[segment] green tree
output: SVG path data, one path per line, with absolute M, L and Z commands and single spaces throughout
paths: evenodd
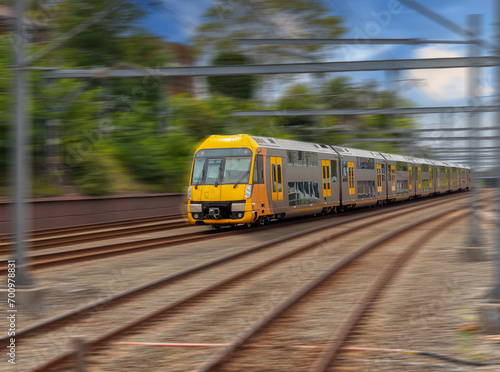
M 277 102 L 277 110 L 304 110 L 316 108 L 318 107 L 318 97 L 312 93 L 307 84 L 296 84 L 289 87 Z M 293 130 L 300 130 L 314 125 L 316 121 L 314 116 L 285 116 L 281 118 L 282 125 Z
M 207 79 L 210 93 L 215 93 L 222 94 L 230 97 L 242 99 L 248 99 L 253 98 L 254 94 L 256 81 L 257 77 L 254 75 L 246 75 L 242 76 L 209 76 Z M 212 60 L 212 64 L 217 66 L 232 65 L 242 65 L 249 64 L 250 60 L 243 54 L 232 52 L 221 52 Z
M 343 32 L 340 17 L 329 15 L 328 10 L 320 0 L 271 0 L 267 1 L 257 0 L 248 0 L 239 2 L 228 2 L 216 1 L 205 13 L 201 24 L 197 29 L 195 37 L 195 44 L 201 53 L 206 54 L 222 51 L 238 51 L 251 50 L 259 62 L 280 60 L 285 56 L 296 58 L 299 55 L 307 55 L 319 51 L 322 47 L 317 45 L 301 46 L 274 46 L 246 47 L 234 43 L 235 38 L 336 38 Z

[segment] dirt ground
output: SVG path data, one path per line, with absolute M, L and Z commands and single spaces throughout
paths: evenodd
M 500 362 L 500 336 L 486 335 L 482 332 L 479 306 L 487 301 L 495 279 L 496 258 L 494 247 L 496 231 L 493 212 L 482 212 L 480 229 L 486 244 L 483 250 L 487 260 L 476 262 L 466 259 L 463 254 L 467 243 L 469 220 L 463 220 L 435 237 L 397 276 L 391 285 L 386 289 L 357 335 L 349 343 L 349 347 L 392 349 L 407 349 L 439 353 L 474 362 Z M 499 371 L 500 366 L 471 366 L 446 362 L 423 356 L 388 351 L 343 352 L 339 361 L 332 370 L 343 371 Z

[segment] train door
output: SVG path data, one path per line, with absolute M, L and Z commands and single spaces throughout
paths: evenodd
M 269 206 L 267 194 L 266 189 L 264 171 L 264 155 L 256 155 L 254 165 L 253 181 L 252 202 L 256 205 L 255 210 L 258 211 L 258 216 L 270 213 L 269 212 Z
M 331 186 L 332 188 L 331 181 L 331 165 L 329 160 L 322 160 L 322 169 L 323 191 L 323 195 L 326 201 L 326 197 L 331 196 Z
M 336 160 L 332 160 L 330 161 L 331 169 L 331 190 L 333 197 L 334 195 L 334 200 L 332 200 L 336 203 L 339 203 L 340 201 L 341 186 L 339 181 L 339 177 L 338 170 L 339 172 L 338 161 Z
M 414 167 L 410 166 L 408 168 L 409 183 L 409 187 L 410 193 L 413 193 L 413 168 Z
M 283 181 L 282 172 L 282 157 L 275 157 L 271 156 L 270 159 L 271 166 L 272 190 L 272 200 L 283 200 L 283 190 L 282 179 Z
M 395 194 L 396 190 L 396 167 L 395 165 L 391 165 L 391 180 L 392 190 Z
M 433 168 L 431 167 L 429 167 L 429 187 L 432 193 L 433 189 Z
M 377 190 L 379 198 L 383 190 L 382 189 L 382 164 L 377 164 L 376 167 L 377 188 Z
M 354 195 L 355 193 L 355 179 L 354 166 L 354 162 L 348 162 L 348 179 L 349 195 Z

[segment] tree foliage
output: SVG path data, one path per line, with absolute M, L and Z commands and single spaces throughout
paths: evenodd
M 197 29 L 195 37 L 195 43 L 202 54 L 209 54 L 213 52 L 242 50 L 252 50 L 252 54 L 261 62 L 281 59 L 285 56 L 290 57 L 317 52 L 322 47 L 313 45 L 305 46 L 274 46 L 245 47 L 234 42 L 237 38 L 334 38 L 339 36 L 343 31 L 340 18 L 329 14 L 328 10 L 320 0 L 247 0 L 239 2 L 228 2 L 216 1 L 205 13 L 202 23 Z
M 328 80 L 315 89 L 305 82 L 286 88 L 275 102 L 260 103 L 252 99 L 256 81 L 254 77 L 221 77 L 209 80 L 212 96 L 203 98 L 178 96 L 165 100 L 163 82 L 158 78 L 116 80 L 98 79 L 87 81 L 67 79 L 47 82 L 41 72 L 31 72 L 29 76 L 30 96 L 32 155 L 34 162 L 35 185 L 41 185 L 47 171 L 44 167 L 46 160 L 48 122 L 56 125 L 52 128 L 58 139 L 59 161 L 65 166 L 58 175 L 61 182 L 89 195 L 102 195 L 129 190 L 154 191 L 184 191 L 193 151 L 203 139 L 214 134 L 226 135 L 239 133 L 361 147 L 348 133 L 337 133 L 340 126 L 366 130 L 410 127 L 415 124 L 407 118 L 399 116 L 377 115 L 353 117 L 318 117 L 310 116 L 288 117 L 234 117 L 233 112 L 269 108 L 281 110 L 327 108 L 371 108 L 409 105 L 397 98 L 393 92 L 383 91 L 371 82 L 355 83 L 345 76 Z M 213 53 L 216 65 L 249 64 L 246 50 L 253 50 L 251 59 L 257 62 L 276 60 L 284 55 L 317 54 L 319 46 L 244 48 L 230 43 L 232 37 L 337 37 L 342 30 L 339 19 L 329 15 L 320 1 L 278 0 L 272 1 L 250 0 L 223 9 L 218 2 L 207 12 L 204 23 L 198 30 L 196 40 Z M 141 11 L 132 0 L 122 0 L 121 6 L 104 20 L 86 30 L 38 62 L 38 66 L 57 66 L 61 68 L 90 67 L 98 66 L 112 68 L 121 63 L 127 66 L 158 66 L 166 63 L 168 56 L 162 43 L 156 38 L 132 26 L 141 17 Z M 11 99 L 10 92 L 12 76 L 9 58 L 11 47 L 6 37 L 0 38 L 0 169 L 5 170 L 8 164 Z M 44 3 L 58 7 L 51 21 L 51 38 L 64 34 L 106 7 L 110 3 L 96 0 L 69 1 L 59 0 Z M 1 172 L 0 183 L 8 178 L 6 172 Z M 33 15 L 48 10 L 34 8 Z M 389 144 L 383 151 L 392 151 L 396 148 Z M 29 45 L 33 51 L 45 45 Z
M 207 79 L 209 90 L 212 93 L 220 94 L 239 99 L 248 99 L 253 98 L 254 94 L 256 81 L 257 77 L 254 75 L 245 75 L 243 76 L 209 76 Z M 212 60 L 212 64 L 217 66 L 234 65 L 242 65 L 249 64 L 250 60 L 244 55 L 240 53 L 230 52 L 221 52 Z

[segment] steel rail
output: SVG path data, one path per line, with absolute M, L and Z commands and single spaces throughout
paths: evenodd
M 179 214 L 177 215 L 171 215 L 141 218 L 122 220 L 100 223 L 85 224 L 81 225 L 69 226 L 35 230 L 30 231 L 29 235 L 34 238 L 38 238 L 48 236 L 67 234 L 83 231 L 92 230 L 105 229 L 134 224 L 143 224 L 157 222 L 169 221 L 173 219 L 182 219 L 183 215 Z M 0 234 L 0 242 L 6 242 L 12 238 L 11 234 Z
M 240 280 L 261 270 L 269 266 L 290 258 L 329 240 L 339 238 L 349 233 L 349 229 L 347 230 L 333 233 L 326 237 L 314 242 L 309 243 L 290 251 L 288 251 L 266 261 L 253 266 L 240 273 L 235 274 L 212 285 L 202 289 L 175 302 L 133 321 L 115 329 L 105 334 L 86 342 L 85 346 L 87 350 L 98 347 L 114 339 L 127 333 L 140 326 L 141 327 L 152 321 L 184 306 L 196 299 L 203 297 L 214 291 L 218 290 L 237 280 Z M 282 238 L 276 239 L 272 242 L 264 243 L 245 252 L 236 253 L 234 256 L 240 256 L 276 244 L 325 229 L 355 221 L 368 218 L 365 214 L 365 216 L 355 217 L 348 220 L 310 229 L 303 232 L 294 233 Z M 49 370 L 69 361 L 74 357 L 74 351 L 68 351 L 31 370 L 32 372 Z M 388 221 L 386 216 L 380 218 L 375 221 L 371 221 L 360 227 L 366 226 L 371 226 L 375 223 L 380 223 Z M 395 218 L 408 213 L 407 207 L 405 210 L 400 212 L 394 213 L 391 217 Z M 427 209 L 443 203 L 452 201 L 451 199 L 443 202 L 433 203 L 426 205 Z M 394 211 L 383 211 L 382 212 L 373 214 L 369 217 L 384 215 Z M 360 229 L 359 225 L 352 229 Z M 426 209 L 417 207 L 417 210 Z
M 31 245 L 30 251 L 39 250 L 62 246 L 67 246 L 96 241 L 106 240 L 133 235 L 162 231 L 167 231 L 173 229 L 190 226 L 186 221 L 180 222 L 168 222 L 148 224 L 144 224 L 129 226 L 124 226 L 106 229 L 101 229 L 88 231 L 84 231 L 74 234 L 68 234 L 38 238 L 28 240 Z M 9 252 L 11 247 L 11 243 L 0 243 L 0 254 Z
M 310 293 L 320 285 L 352 264 L 367 253 L 372 251 L 405 234 L 417 228 L 441 218 L 462 208 L 463 207 L 456 207 L 450 211 L 446 211 L 411 224 L 386 234 L 375 241 L 364 246 L 360 249 L 350 254 L 345 258 L 331 266 L 314 280 L 306 284 L 298 291 L 288 297 L 279 305 L 270 311 L 263 317 L 256 322 L 226 347 L 218 353 L 205 364 L 199 367 L 196 371 L 201 372 L 209 371 L 221 365 L 226 361 L 228 357 L 257 333 Z
M 200 232 L 166 237 L 154 238 L 143 240 L 93 247 L 78 249 L 74 249 L 28 256 L 30 269 L 37 269 L 68 264 L 109 257 L 132 252 L 163 248 L 171 246 L 196 242 L 201 240 L 205 241 L 227 235 L 240 233 L 244 230 L 233 230 L 233 231 L 213 233 Z M 2 259 L 0 262 L 0 275 L 7 274 L 7 265 L 8 259 Z
M 349 315 L 343 325 L 340 326 L 340 330 L 334 334 L 313 365 L 308 372 L 321 372 L 326 371 L 358 324 L 360 320 L 367 312 L 381 293 L 384 288 L 401 268 L 408 262 L 411 257 L 431 239 L 439 233 L 445 230 L 452 224 L 466 217 L 466 211 L 460 211 L 460 215 L 447 220 L 436 226 L 429 232 L 427 232 L 399 255 L 390 263 L 388 268 L 378 277 L 369 290 L 355 308 Z

